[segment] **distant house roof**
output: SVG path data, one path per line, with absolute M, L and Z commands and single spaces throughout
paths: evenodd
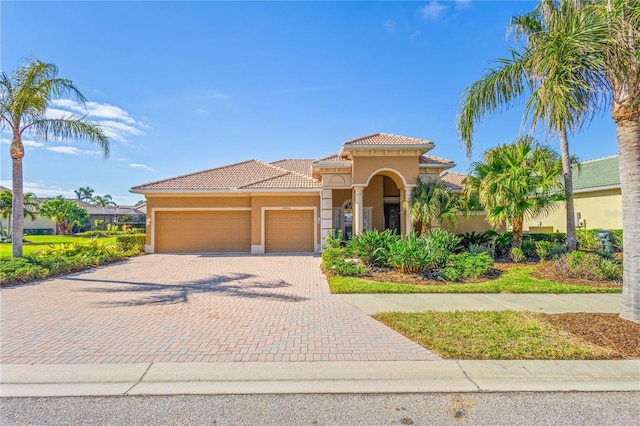
M 0 192 L 5 191 L 5 190 L 8 191 L 12 192 L 13 191 L 9 188 L 2 186 L 0 186 Z
M 445 171 L 439 174 L 445 188 L 453 192 L 458 192 L 462 191 L 464 182 L 467 176 L 466 174 L 448 171 Z
M 579 167 L 574 167 L 572 176 L 574 191 L 584 191 L 597 188 L 620 187 L 619 159 L 617 154 L 612 156 L 604 157 L 582 162 Z
M 423 155 L 419 157 L 419 164 L 422 166 L 444 166 L 448 168 L 455 166 L 454 162 L 450 160 L 434 156 L 428 155 Z
M 139 192 L 159 190 L 200 190 L 204 191 L 211 190 L 227 190 L 268 189 L 308 189 L 321 187 L 320 182 L 310 176 L 312 160 L 281 160 L 271 164 L 258 160 L 251 160 L 234 164 L 162 180 L 132 187 L 132 192 Z M 290 167 L 301 171 L 287 169 L 281 166 Z M 305 171 L 307 163 L 310 171 Z

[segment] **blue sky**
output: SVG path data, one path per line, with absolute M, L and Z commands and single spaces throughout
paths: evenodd
M 118 204 L 133 204 L 142 197 L 128 192 L 133 185 L 255 158 L 270 162 L 283 158 L 318 158 L 337 152 L 344 141 L 370 133 L 384 132 L 432 140 L 437 146 L 429 153 L 456 161 L 456 171 L 467 172 L 470 162 L 456 134 L 456 116 L 462 92 L 514 44 L 505 31 L 510 17 L 533 10 L 535 1 L 349 2 L 125 2 L 40 2 L 3 0 L 0 4 L 1 22 L 1 69 L 10 74 L 26 56 L 57 64 L 61 77 L 70 78 L 90 101 L 84 109 L 67 98 L 52 104 L 50 115 L 80 113 L 102 124 L 111 138 L 111 156 L 106 160 L 94 144 L 72 141 L 38 141 L 27 135 L 24 168 L 25 189 L 40 196 L 73 195 L 73 190 L 85 185 L 94 188 L 97 195 L 111 194 Z M 571 151 L 586 160 L 617 153 L 615 128 L 608 110 L 570 140 Z M 522 132 L 520 107 L 485 119 L 476 130 L 472 160 L 478 159 L 485 149 L 511 141 Z M 7 147 L 10 139 L 5 131 L 0 146 L 0 184 L 10 187 L 11 165 Z M 538 132 L 538 139 L 559 150 L 557 139 Z

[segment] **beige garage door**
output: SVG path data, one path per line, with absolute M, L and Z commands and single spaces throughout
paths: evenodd
M 212 212 L 156 212 L 155 238 L 156 252 L 250 252 L 251 236 L 251 215 L 250 211 Z
M 314 211 L 308 211 L 268 210 L 266 213 L 265 225 L 266 229 L 266 252 L 314 252 Z

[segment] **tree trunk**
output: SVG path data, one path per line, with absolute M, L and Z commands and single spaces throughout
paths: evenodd
M 63 220 L 57 220 L 56 224 L 58 229 L 59 235 L 66 235 L 66 228 L 65 221 Z
M 513 247 L 521 248 L 522 244 L 523 230 L 523 217 L 514 217 L 513 220 Z
M 622 300 L 620 317 L 640 324 L 640 110 L 636 107 L 636 111 L 629 111 L 632 107 L 626 106 L 625 111 L 617 111 L 618 108 L 614 109 L 614 117 L 617 127 L 617 136 L 619 152 L 620 176 L 622 196 L 622 208 L 624 267 Z
M 17 131 L 14 131 L 12 142 L 10 146 L 10 153 L 12 160 L 12 220 L 11 228 L 12 238 L 12 256 L 15 258 L 22 257 L 23 253 L 24 206 L 23 205 L 23 180 L 22 159 L 24 156 L 24 147 L 21 140 L 20 135 Z
M 569 146 L 566 128 L 562 128 L 559 133 L 560 144 L 563 169 L 563 175 L 565 192 L 567 197 L 565 202 L 566 206 L 566 227 L 567 245 L 568 251 L 573 251 L 577 248 L 576 225 L 576 221 L 574 205 L 574 199 L 572 179 L 572 172 L 571 161 L 569 151 Z

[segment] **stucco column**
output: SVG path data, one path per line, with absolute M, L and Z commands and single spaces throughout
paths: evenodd
M 404 209 L 405 221 L 405 235 L 407 235 L 412 231 L 413 227 L 411 220 L 410 212 L 408 210 Z M 404 187 L 405 195 L 404 199 L 405 201 L 410 200 L 412 188 L 410 188 Z
M 355 235 L 360 233 L 363 231 L 364 217 L 363 194 L 364 187 L 354 187 L 355 197 L 355 201 L 353 205 L 354 209 L 354 225 L 353 234 Z
M 322 189 L 321 194 L 321 241 L 320 243 L 322 248 L 324 248 L 326 244 L 326 240 L 327 236 L 331 235 L 333 227 L 333 210 L 332 189 Z

